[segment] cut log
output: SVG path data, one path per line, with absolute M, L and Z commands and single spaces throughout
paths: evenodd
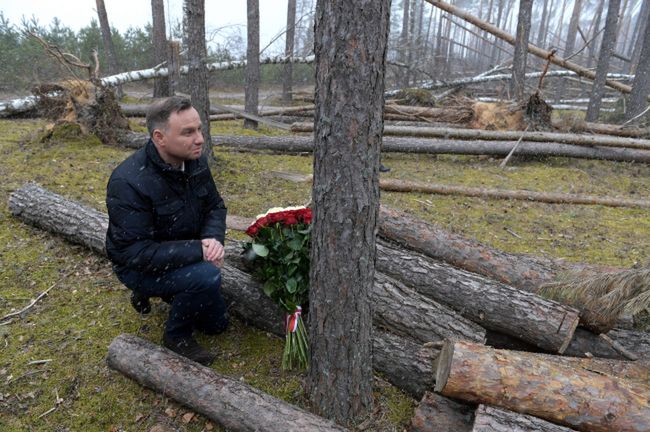
M 67 240 L 90 248 L 101 255 L 105 255 L 103 246 L 108 220 L 107 215 L 79 204 L 48 191 L 34 184 L 29 184 L 14 192 L 10 198 L 9 206 L 12 213 L 24 221 L 58 235 L 64 236 Z M 432 361 L 438 350 L 417 343 L 408 337 L 389 335 L 379 329 L 375 329 L 373 343 L 374 366 L 376 371 L 382 374 L 388 381 L 419 398 L 433 380 Z M 231 266 L 229 256 L 224 266 L 222 292 L 228 303 L 230 310 L 247 323 L 282 337 L 284 336 L 284 318 L 280 309 L 264 294 L 259 284 L 249 275 Z M 393 307 L 401 307 L 398 303 Z M 410 318 L 405 315 L 405 321 Z
M 614 359 L 627 359 L 626 355 L 622 353 L 620 349 L 617 350 L 611 343 L 595 334 L 579 327 L 574 334 L 573 339 L 565 351 L 565 355 L 577 357 L 591 356 Z M 613 329 L 606 334 L 611 340 L 622 347 L 625 351 L 642 358 L 650 358 L 650 334 L 646 332 L 622 329 Z
M 384 136 L 405 136 L 423 138 L 462 139 L 496 141 L 516 141 L 523 137 L 522 142 L 539 142 L 546 143 L 550 142 L 583 146 L 598 147 L 628 148 L 646 150 L 650 150 L 650 140 L 635 138 L 567 133 L 532 131 L 486 130 L 451 128 L 438 128 L 391 126 L 386 125 L 384 129 Z M 296 123 L 291 126 L 292 132 L 313 132 L 313 123 Z
M 416 252 L 407 251 L 384 241 L 377 241 L 377 269 L 411 286 L 419 293 L 451 307 L 467 318 L 487 328 L 505 333 L 549 351 L 562 353 L 570 342 L 579 320 L 579 312 L 575 309 L 540 297 L 534 294 L 520 290 L 434 260 Z
M 435 390 L 446 396 L 477 403 L 492 405 L 534 416 L 581 431 L 650 431 L 650 388 L 634 383 L 583 369 L 578 369 L 555 363 L 537 354 L 492 349 L 484 346 L 461 341 L 447 341 L 438 359 Z
M 644 200 L 561 193 L 536 192 L 525 190 L 508 190 L 470 187 L 458 185 L 452 185 L 425 183 L 404 180 L 383 178 L 378 182 L 381 190 L 396 192 L 413 192 L 474 197 L 479 197 L 485 199 L 491 199 L 518 200 L 556 204 L 600 205 L 611 207 L 646 208 L 650 209 L 650 200 Z M 271 172 L 273 176 L 299 182 L 312 182 L 312 175 L 308 175 L 280 172 Z
M 108 349 L 107 363 L 112 368 L 143 385 L 190 408 L 194 411 L 200 413 L 229 430 L 257 432 L 298 431 L 314 430 L 323 431 L 343 431 L 348 430 L 326 419 L 317 416 L 256 389 L 242 382 L 220 374 L 212 369 L 205 367 L 150 342 L 132 335 L 122 334 L 114 339 Z
M 411 421 L 411 427 L 410 432 L 471 432 L 473 423 L 475 407 L 472 405 L 461 403 L 431 392 L 426 392 L 415 411 L 414 416 Z
M 531 416 L 497 408 L 481 404 L 476 410 L 474 423 L 471 432 L 569 432 L 574 430 L 563 426 L 560 426 L 538 418 Z
M 442 140 L 389 137 L 383 137 L 382 151 L 389 152 L 425 154 L 452 154 L 475 155 L 507 156 L 517 142 Z M 643 150 L 576 146 L 567 144 L 522 142 L 516 153 L 521 156 L 560 156 L 587 159 L 595 159 L 630 162 L 650 163 L 650 152 Z M 213 135 L 212 142 L 216 145 L 234 148 L 241 151 L 256 151 L 265 150 L 282 153 L 311 153 L 313 149 L 313 137 L 301 136 L 257 136 L 235 135 Z M 139 148 L 146 144 L 148 137 L 144 134 L 131 133 L 125 137 L 121 144 L 126 147 L 133 148 Z

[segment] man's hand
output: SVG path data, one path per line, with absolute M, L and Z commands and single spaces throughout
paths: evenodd
M 223 246 L 220 242 L 213 238 L 202 239 L 203 259 L 209 262 L 220 268 L 224 262 L 225 250 Z

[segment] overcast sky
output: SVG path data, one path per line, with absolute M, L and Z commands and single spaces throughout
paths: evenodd
M 0 0 L 0 12 L 14 25 L 20 24 L 22 17 L 29 18 L 34 15 L 42 25 L 50 24 L 54 17 L 58 17 L 64 25 L 76 30 L 88 25 L 93 18 L 97 19 L 96 0 L 66 0 L 62 1 L 46 0 Z M 206 35 L 210 35 L 217 30 L 222 29 L 218 34 L 225 35 L 235 26 L 240 26 L 240 33 L 245 39 L 246 11 L 247 0 L 205 0 L 206 10 Z M 122 33 L 129 27 L 142 27 L 151 21 L 151 0 L 104 0 L 110 24 Z M 259 0 L 261 21 L 260 48 L 265 47 L 273 37 L 284 30 L 286 23 L 287 0 Z M 170 22 L 182 21 L 182 0 L 164 0 L 166 20 Z

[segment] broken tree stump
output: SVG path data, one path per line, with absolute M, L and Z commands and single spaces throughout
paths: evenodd
M 205 367 L 150 342 L 132 335 L 122 334 L 114 339 L 108 349 L 107 363 L 111 367 L 144 386 L 152 389 L 206 416 L 220 425 L 231 430 L 256 432 L 299 431 L 313 430 L 341 432 L 347 430 L 326 419 L 317 416 L 269 395 L 246 384 L 218 373 L 212 369 Z
M 461 341 L 446 341 L 438 359 L 435 390 L 443 395 L 476 403 L 483 403 L 531 415 L 581 431 L 599 432 L 603 431 L 650 431 L 650 387 L 579 368 L 575 368 L 553 362 L 545 357 L 530 353 L 492 349 L 484 346 Z

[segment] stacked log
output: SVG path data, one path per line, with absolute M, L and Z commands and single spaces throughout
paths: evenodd
M 522 415 L 527 414 L 578 430 L 646 430 L 650 425 L 648 362 L 644 360 L 633 363 L 590 358 L 572 359 L 548 355 L 493 349 L 482 345 L 486 338 L 485 326 L 508 340 L 543 351 L 625 359 L 625 353 L 640 357 L 650 352 L 650 336 L 645 333 L 619 329 L 610 331 L 605 339 L 582 329 L 576 330 L 577 310 L 540 298 L 532 292 L 538 284 L 570 266 L 560 261 L 508 254 L 451 234 L 393 210 L 381 208 L 380 234 L 394 242 L 378 241 L 373 347 L 373 365 L 387 380 L 415 397 L 421 397 L 434 387 L 443 396 L 461 399 L 471 404 L 487 404 L 461 425 L 436 430 L 506 430 L 513 425 L 530 425 L 528 430 L 555 431 L 565 430 Z M 9 204 L 11 212 L 24 220 L 102 253 L 107 215 L 67 200 L 32 184 L 13 192 Z M 242 245 L 233 241 L 228 247 L 229 258 L 224 267 L 222 288 L 233 312 L 250 324 L 278 335 L 284 335 L 282 311 L 264 295 L 239 254 Z M 452 414 L 440 414 L 445 411 L 467 414 L 467 405 L 454 405 L 453 401 L 429 396 L 426 400 L 435 400 L 436 408 L 426 408 L 440 420 Z M 436 341 L 451 337 L 440 353 Z M 236 220 L 239 229 L 246 227 L 246 220 Z M 495 410 L 490 406 L 517 412 Z

